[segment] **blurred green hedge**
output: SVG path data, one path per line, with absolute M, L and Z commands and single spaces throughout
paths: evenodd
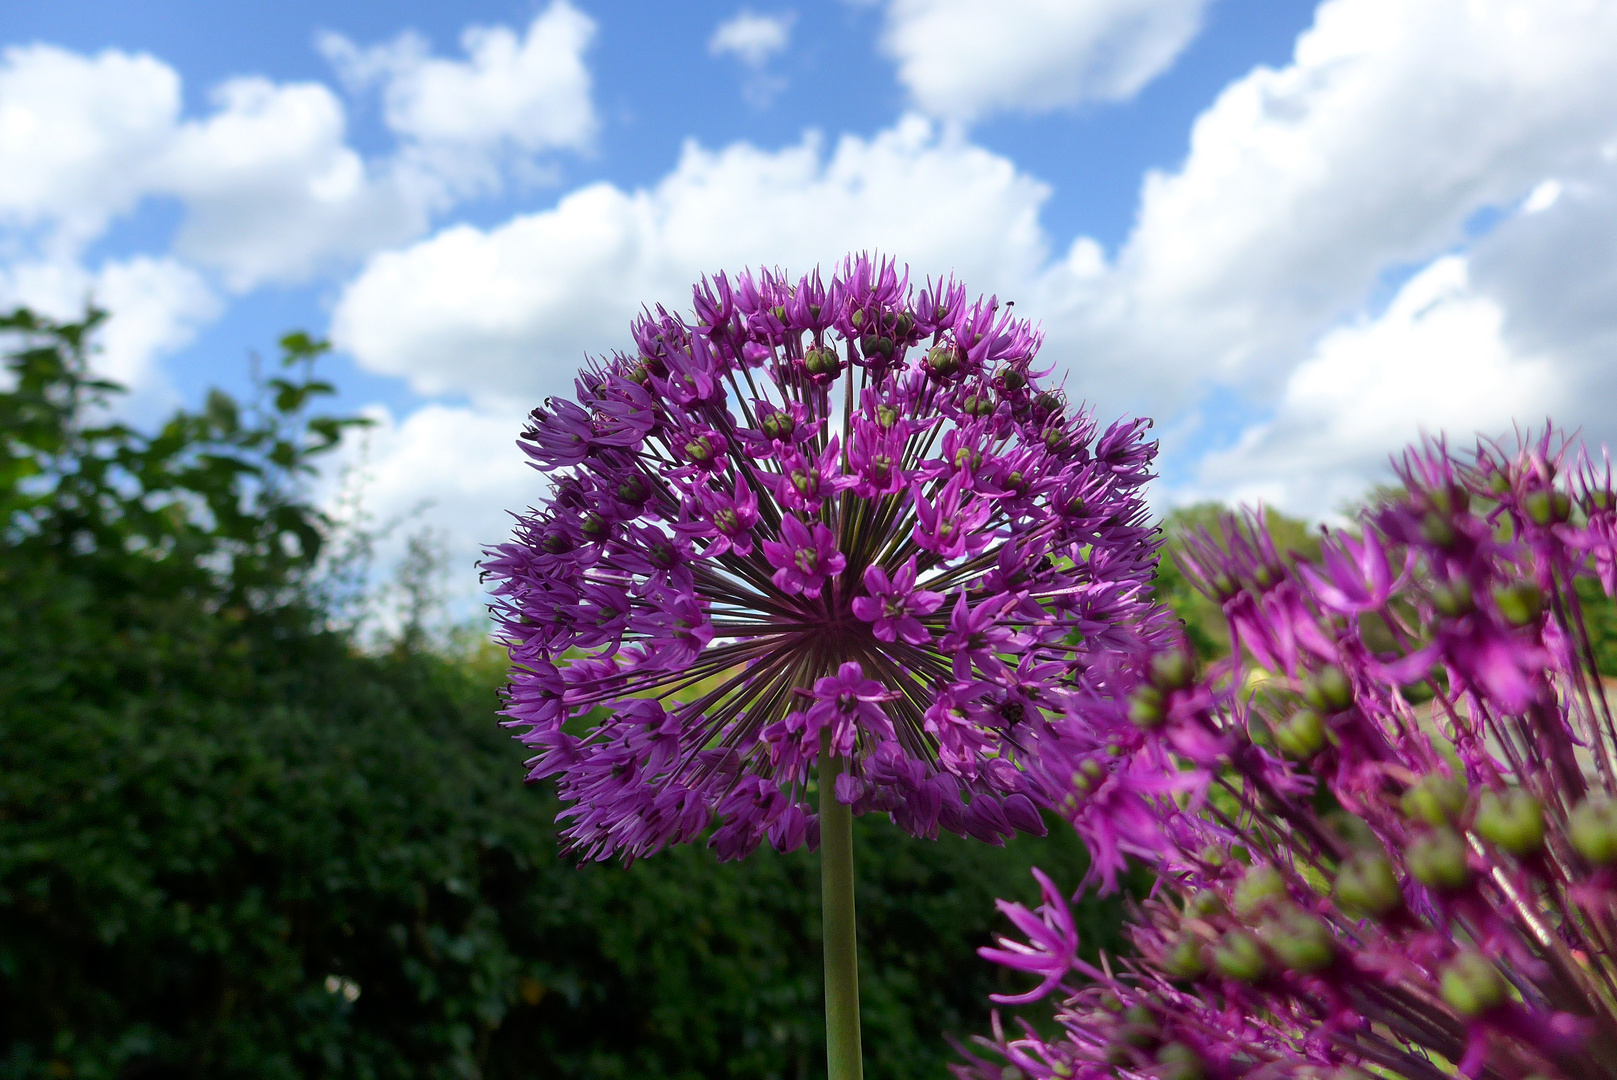
M 557 857 L 552 792 L 521 785 L 521 752 L 493 722 L 501 666 L 489 650 L 432 651 L 409 643 L 369 653 L 329 626 L 318 561 L 331 524 L 309 503 L 304 481 L 353 420 L 310 414 L 330 388 L 313 374 L 321 343 L 289 335 L 282 367 L 246 405 L 218 393 L 149 434 L 107 421 L 103 403 L 118 388 L 90 379 L 86 359 L 98 315 L 64 325 L 18 311 L 0 322 L 12 350 L 0 403 L 0 1077 L 784 1077 L 822 1076 L 817 861 L 802 853 L 721 865 L 702 847 L 678 849 L 636 864 L 575 867 Z M 952 1052 L 946 1040 L 986 1029 L 989 991 L 1023 988 L 974 956 L 996 928 L 995 896 L 1034 900 L 1030 864 L 1076 884 L 1084 857 L 1069 829 L 997 849 L 962 840 L 912 841 L 881 820 L 858 822 L 859 906 L 867 1068 L 873 1078 L 943 1077 Z M 1116 947 L 1122 911 L 1115 900 L 1083 908 L 1087 943 Z

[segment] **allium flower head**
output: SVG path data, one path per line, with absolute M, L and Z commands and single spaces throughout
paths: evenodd
M 633 349 L 594 363 L 578 377 L 576 400 L 552 400 L 533 412 L 521 444 L 553 490 L 484 561 L 513 665 L 505 715 L 532 751 L 530 778 L 554 777 L 568 808 L 566 838 L 585 857 L 642 856 L 718 825 L 711 842 L 726 857 L 742 856 L 766 839 L 782 849 L 816 841 L 815 813 L 805 791 L 823 742 L 850 761 L 836 794 L 857 812 L 886 811 L 913 833 L 933 836 L 940 828 L 997 842 L 1021 829 L 1039 831 L 1040 780 L 1026 769 L 1025 754 L 1078 691 L 1098 692 L 1120 649 L 1140 652 L 1156 543 L 1139 495 L 1155 451 L 1142 421 L 1121 421 L 1102 432 L 1034 367 L 1041 335 L 994 298 L 972 299 L 953 278 L 915 289 L 892 263 L 851 257 L 829 281 L 763 272 L 703 279 L 688 318 L 657 307 L 632 323 Z
M 1032 944 L 984 954 L 1040 977 L 1040 990 L 1076 971 L 1058 1011 L 1065 1038 L 1000 1035 L 993 1045 L 1028 1077 L 1169 1077 L 1408 1076 L 1617 1078 L 1617 732 L 1583 609 L 1610 602 L 1617 504 L 1609 471 L 1571 453 L 1553 432 L 1510 452 L 1486 443 L 1462 457 L 1438 441 L 1410 451 L 1398 465 L 1404 488 L 1368 510 L 1355 529 L 1326 534 L 1317 563 L 1278 554 L 1255 514 L 1188 540 L 1184 569 L 1223 608 L 1235 650 L 1198 674 L 1186 653 L 1167 650 L 1138 667 L 1126 707 L 1100 696 L 1074 710 L 1039 768 L 1073 777 L 1066 809 L 1101 861 L 1117 857 L 1105 827 L 1084 816 L 1100 794 L 1132 813 L 1128 851 L 1154 868 L 1160 884 L 1132 929 L 1137 956 L 1102 972 L 1080 966 L 1023 912 L 1011 913 Z M 998 1078 L 1000 1065 L 975 1060 L 962 1075 Z M 1048 891 L 1044 927 L 1060 924 Z

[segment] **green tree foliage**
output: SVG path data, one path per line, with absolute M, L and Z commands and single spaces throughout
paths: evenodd
M 811 1077 L 820 1072 L 818 892 L 814 857 L 765 853 L 722 867 L 703 848 L 681 848 L 631 866 L 574 866 L 557 856 L 552 793 L 520 784 L 520 753 L 493 723 L 502 659 L 485 646 L 447 655 L 421 647 L 420 627 L 380 656 L 329 629 L 316 565 L 330 525 L 310 503 L 302 481 L 354 421 L 309 412 L 330 389 L 312 370 L 323 345 L 297 334 L 282 340 L 285 363 L 246 406 L 218 393 L 148 434 L 105 419 L 113 385 L 92 379 L 86 359 L 97 316 L 62 325 L 19 311 L 0 323 L 16 342 L 0 404 L 0 1078 Z M 1076 884 L 1084 857 L 1070 830 L 996 849 L 965 841 L 914 842 L 880 820 L 858 823 L 862 976 L 871 1075 L 941 1078 L 952 1053 L 943 1036 L 983 1030 L 989 991 L 1025 988 L 973 954 L 1002 925 L 992 898 L 1034 899 L 1030 863 Z M 1116 946 L 1121 913 L 1115 902 L 1083 908 L 1090 947 Z

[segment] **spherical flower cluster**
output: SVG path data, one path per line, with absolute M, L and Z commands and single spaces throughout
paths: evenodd
M 1358 529 L 1327 534 L 1317 562 L 1278 553 L 1256 515 L 1189 538 L 1180 564 L 1226 616 L 1232 653 L 1198 675 L 1185 652 L 1163 652 L 1138 669 L 1138 687 L 1124 700 L 1095 699 L 1079 711 L 1089 735 L 1054 748 L 1042 767 L 1071 777 L 1066 809 L 1102 855 L 1118 845 L 1086 808 L 1098 796 L 1131 809 L 1126 843 L 1159 873 L 1159 886 L 1132 927 L 1136 958 L 1100 969 L 1080 963 L 1062 895 L 1050 888 L 1040 913 L 1008 906 L 1024 936 L 984 955 L 1038 977 L 1041 990 L 1070 981 L 1059 1015 L 1063 1039 L 997 1031 L 991 1043 L 1026 1077 L 1152 1076 L 1161 1080 L 1278 1076 L 1519 1077 L 1617 1077 L 1617 735 L 1584 611 L 1617 588 L 1617 503 L 1608 466 L 1597 470 L 1549 435 L 1508 453 L 1487 444 L 1462 457 L 1431 443 L 1401 459 L 1402 490 L 1366 512 Z M 1002 1063 L 975 1059 L 961 1075 L 1000 1078 Z
M 641 856 L 708 830 L 721 857 L 741 857 L 766 839 L 781 850 L 816 843 L 816 814 L 806 795 L 822 747 L 848 763 L 834 794 L 857 812 L 884 811 L 917 836 L 943 829 L 997 843 L 1017 830 L 1042 831 L 1038 786 L 1024 759 L 1076 692 L 1097 692 L 1120 655 L 1140 652 L 1156 546 L 1139 493 L 1154 453 L 1141 421 L 1121 421 L 1102 431 L 1033 368 L 1041 335 L 994 298 L 972 300 L 953 278 L 916 291 L 891 263 L 853 257 L 825 284 L 817 272 L 794 282 L 777 273 L 719 275 L 697 287 L 690 321 L 660 308 L 633 323 L 634 351 L 596 363 L 578 377 L 576 400 L 552 400 L 533 412 L 521 444 L 553 490 L 484 561 L 513 668 L 505 714 L 532 751 L 530 778 L 556 777 L 571 846 L 586 857 Z

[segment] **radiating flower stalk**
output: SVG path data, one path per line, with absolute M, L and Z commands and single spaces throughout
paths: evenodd
M 1185 1080 L 1280 1076 L 1617 1078 L 1617 734 L 1579 597 L 1617 590 L 1617 504 L 1608 463 L 1596 467 L 1551 434 L 1508 451 L 1488 443 L 1463 456 L 1430 442 L 1401 458 L 1402 489 L 1366 511 L 1357 529 L 1327 533 L 1317 562 L 1278 553 L 1255 514 L 1188 538 L 1180 563 L 1189 577 L 1224 609 L 1232 655 L 1198 672 L 1184 651 L 1164 651 L 1139 667 L 1129 696 L 1088 700 L 1040 767 L 1069 781 L 1065 812 L 1089 842 L 1103 880 L 1131 853 L 1156 870 L 1159 885 L 1136 913 L 1132 959 L 1084 963 L 1063 896 L 1048 880 L 1040 910 L 1001 904 L 1021 933 L 983 954 L 1042 980 L 1031 993 L 1000 999 L 1020 1005 L 1059 987 L 1059 1039 L 996 1028 L 992 1054 L 960 1067 L 967 1077 L 1150 1077 Z
M 851 815 L 880 810 L 917 837 L 945 830 L 999 844 L 1019 830 L 1041 833 L 1045 779 L 1029 763 L 1077 698 L 1118 693 L 1114 680 L 1138 665 L 1164 627 L 1148 595 L 1157 544 L 1139 494 L 1155 449 L 1137 420 L 1100 430 L 1033 366 L 1041 335 L 994 298 L 972 299 L 953 278 L 915 290 L 892 263 L 850 257 L 829 282 L 765 272 L 702 281 L 689 319 L 658 308 L 633 322 L 635 349 L 594 363 L 578 378 L 576 400 L 552 400 L 533 412 L 521 446 L 552 481 L 552 492 L 484 562 L 513 664 L 505 716 L 531 750 L 530 779 L 554 778 L 564 802 L 565 840 L 581 858 L 638 857 L 706 834 L 721 858 L 742 858 L 766 840 L 780 850 L 822 846 L 829 1046 L 834 1080 L 858 1075 L 857 985 L 853 935 Z

